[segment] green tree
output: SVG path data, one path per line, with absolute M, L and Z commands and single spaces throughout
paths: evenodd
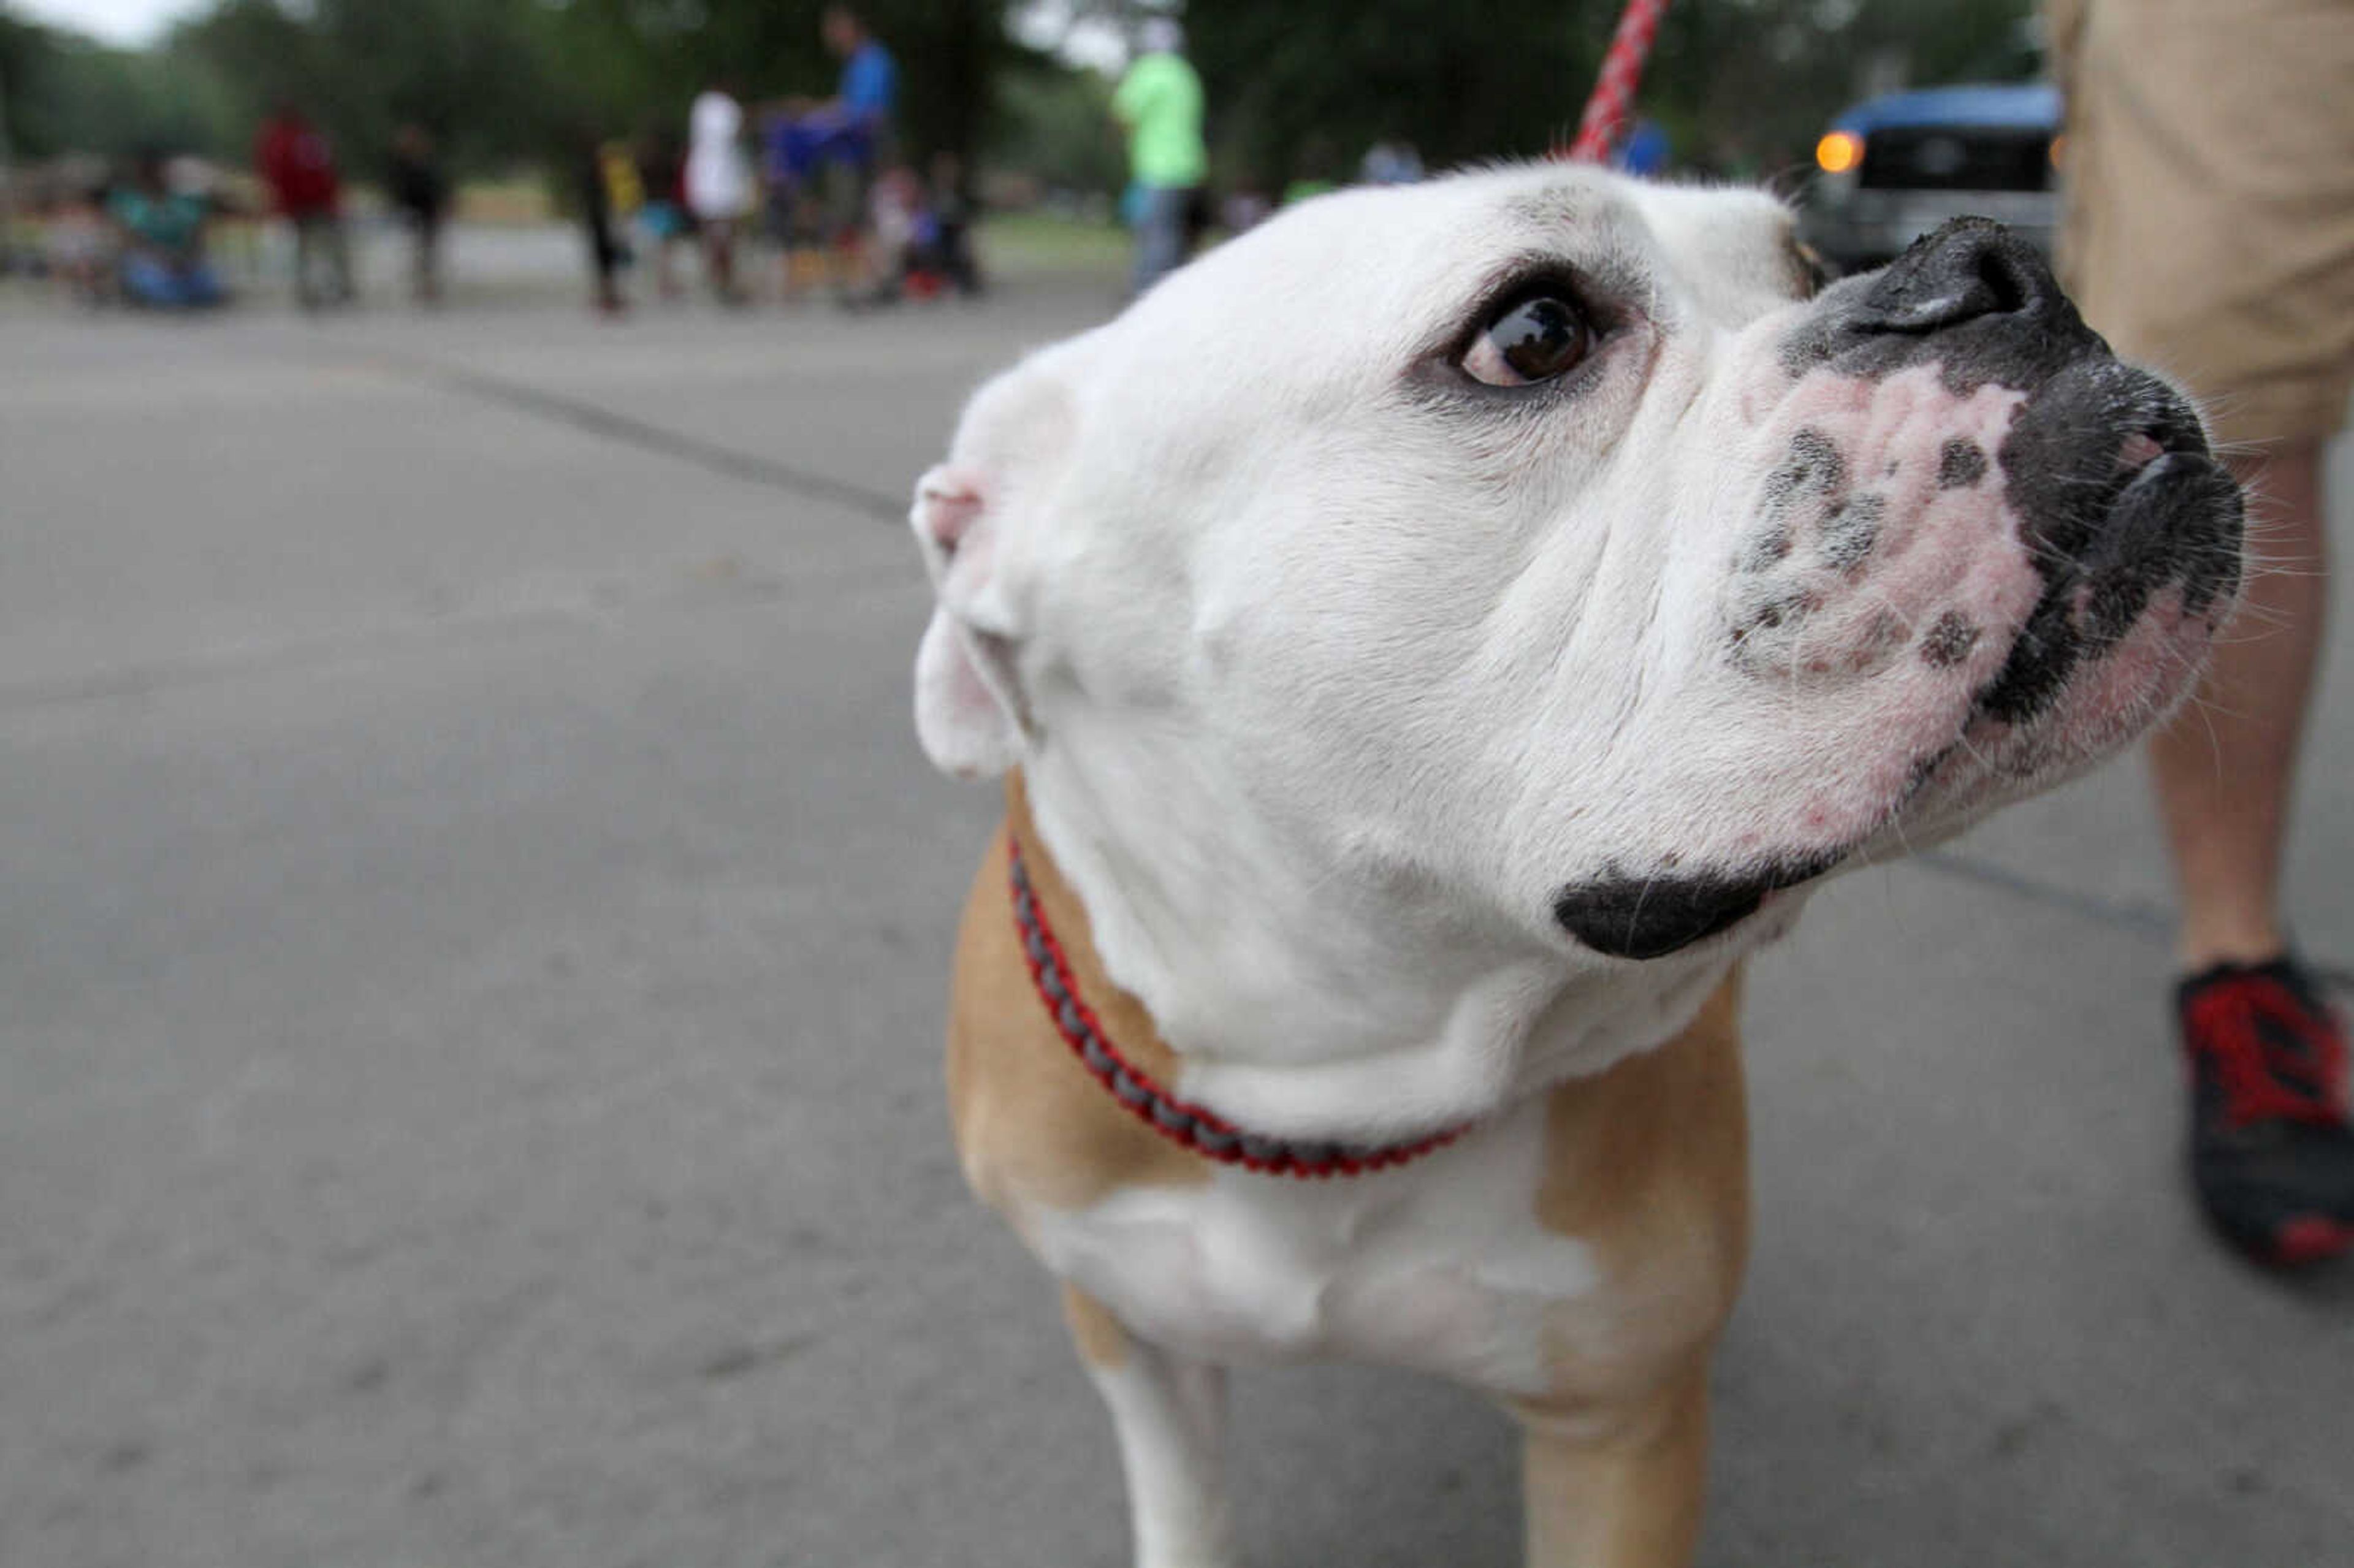
M 1211 136 L 1223 165 L 1246 167 L 1265 179 L 1303 175 L 1345 178 L 1364 147 L 1384 135 L 1412 140 L 1435 166 L 1477 157 L 1540 154 L 1568 127 L 1600 53 L 1594 23 L 1602 7 L 1532 7 L 1523 0 L 1311 0 L 1278 6 L 1253 0 L 1193 0 L 1185 9 L 1190 54 L 1204 79 Z
M 16 156 L 40 159 L 75 151 L 123 159 L 143 147 L 207 148 L 211 145 L 228 104 L 209 73 L 175 71 L 154 53 L 111 48 L 67 30 L 45 27 L 0 9 L 0 106 L 5 106 L 6 142 Z
M 280 101 L 299 104 L 331 134 L 348 166 L 368 170 L 380 163 L 398 125 L 413 119 L 434 130 L 451 154 L 463 164 L 493 164 L 524 155 L 535 146 L 546 115 L 546 92 L 538 37 L 536 0 L 313 0 L 299 14 L 277 0 L 220 0 L 212 10 L 173 32 L 165 50 L 234 86 L 235 107 L 222 129 L 225 154 L 241 154 L 263 116 Z
M 1002 68 L 996 78 L 994 111 L 984 146 L 991 163 L 1030 175 L 1047 185 L 1072 190 L 1117 193 L 1128 175 L 1124 147 L 1110 125 L 1111 80 L 1095 70 L 1072 69 L 1045 56 L 1034 56 Z

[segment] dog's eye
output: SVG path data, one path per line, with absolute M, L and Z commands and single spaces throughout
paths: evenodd
M 1596 334 L 1578 303 L 1559 294 L 1548 292 L 1521 297 L 1499 311 L 1473 338 L 1461 361 L 1463 370 L 1478 381 L 1498 387 L 1521 387 L 1553 379 L 1575 368 L 1591 352 Z

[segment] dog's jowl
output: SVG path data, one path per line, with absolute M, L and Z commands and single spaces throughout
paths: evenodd
M 1528 1560 L 1545 1568 L 1684 1563 L 1700 1517 L 1708 1355 L 1736 1290 L 1747 1239 L 1745 1139 L 1735 1020 L 1740 958 L 1787 929 L 1814 885 L 1860 860 L 1916 849 L 2115 750 L 2182 696 L 2232 603 L 2242 560 L 2239 497 L 2179 392 L 2109 356 L 2030 251 L 1991 224 L 1950 226 L 1886 270 L 1803 296 L 1787 211 L 1762 194 L 1658 187 L 1555 164 L 1314 199 L 1172 276 L 1112 323 L 1033 355 L 979 392 L 912 514 L 938 602 L 917 662 L 917 727 L 944 769 L 1006 779 L 1008 813 L 974 883 L 957 956 L 949 1033 L 952 1119 L 969 1180 L 1065 1285 L 1071 1327 L 1118 1430 L 1140 1565 L 1233 1563 L 1219 1454 L 1225 1368 L 1275 1357 L 1348 1357 L 1441 1372 L 1491 1395 L 1525 1423 Z

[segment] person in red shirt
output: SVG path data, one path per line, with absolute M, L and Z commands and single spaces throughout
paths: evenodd
M 298 298 L 306 310 L 326 303 L 349 303 L 354 296 L 350 257 L 341 220 L 339 175 L 329 140 L 292 103 L 281 102 L 258 132 L 254 156 L 256 169 L 271 192 L 275 207 L 292 224 L 296 239 L 295 281 Z M 323 285 L 319 275 L 323 265 L 326 276 Z

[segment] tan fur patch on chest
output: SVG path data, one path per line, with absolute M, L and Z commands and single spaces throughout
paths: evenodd
M 1746 1234 L 1745 1133 L 1736 1036 L 1738 976 L 1730 977 L 1676 1040 L 1511 1110 L 1453 1147 L 1394 1172 L 1309 1183 L 1224 1168 L 1156 1133 L 1123 1108 L 1076 1059 L 1036 995 L 1008 904 L 1008 842 L 1020 834 L 1034 892 L 1105 1031 L 1146 1074 L 1173 1082 L 1182 1067 L 1140 1005 L 1104 976 L 1080 904 L 1034 837 L 1016 781 L 1008 816 L 977 871 L 960 935 L 949 1032 L 949 1107 L 969 1181 L 1082 1296 L 1074 1325 L 1093 1354 L 1112 1361 L 1120 1352 L 1119 1327 L 1220 1360 L 1331 1354 L 1425 1368 L 1537 1406 L 1567 1409 L 1658 1376 L 1662 1364 L 1705 1347 L 1732 1302 Z
M 1114 1191 L 1135 1186 L 1201 1186 L 1211 1180 L 1211 1162 L 1156 1133 L 1119 1105 L 1076 1060 L 1036 995 L 1008 905 L 1008 849 L 1011 834 L 1021 833 L 1033 888 L 1106 1033 L 1140 1070 L 1160 1082 L 1174 1082 L 1179 1065 L 1135 1000 L 1104 980 L 1082 906 L 1030 831 L 1018 777 L 1009 786 L 1009 819 L 991 841 L 969 895 L 959 944 L 949 1013 L 948 1075 L 950 1115 L 968 1179 L 981 1197 L 1014 1218 L 1024 1206 L 1084 1209 Z

